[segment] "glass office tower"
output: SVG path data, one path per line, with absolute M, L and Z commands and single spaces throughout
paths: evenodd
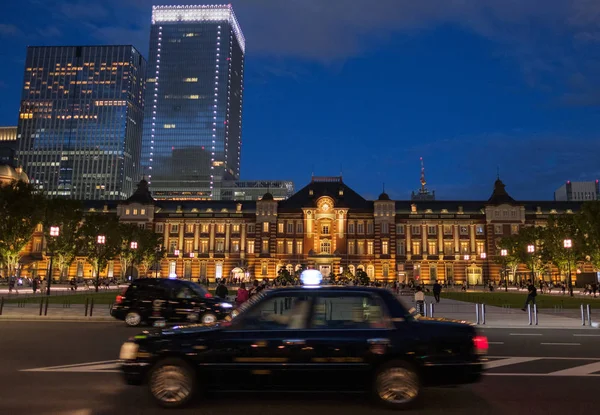
M 142 138 L 146 61 L 133 46 L 28 47 L 17 135 L 18 146 L 17 157 L 34 186 L 50 197 L 60 196 L 84 200 L 121 200 L 130 196 L 141 176 L 140 163 Z
M 231 6 L 154 6 L 152 13 L 149 66 L 147 84 L 142 164 L 156 199 L 209 199 L 213 197 L 213 189 L 225 181 L 239 178 L 241 149 L 241 124 L 245 43 L 243 35 Z

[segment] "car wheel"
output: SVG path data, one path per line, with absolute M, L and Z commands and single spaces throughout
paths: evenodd
M 175 358 L 169 358 L 158 362 L 151 371 L 149 375 L 148 382 L 149 392 L 159 405 L 166 408 L 179 408 L 184 406 L 192 400 L 196 390 L 196 379 L 195 374 L 191 367 L 183 360 Z
M 385 406 L 392 409 L 406 409 L 410 407 L 420 398 L 421 384 L 418 373 L 410 363 L 398 360 L 389 362 L 380 367 L 375 374 L 373 386 L 373 394 L 376 401 Z
M 125 319 L 125 323 L 128 325 L 126 326 L 135 327 L 139 326 L 142 322 L 142 318 L 139 312 L 135 311 L 131 311 L 126 314 Z
M 202 324 L 213 324 L 217 322 L 218 321 L 217 316 L 211 313 L 207 313 L 203 315 L 202 314 L 201 320 Z

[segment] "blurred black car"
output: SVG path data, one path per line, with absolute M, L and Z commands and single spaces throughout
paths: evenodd
M 371 393 L 377 402 L 392 408 L 404 408 L 416 402 L 424 386 L 469 384 L 479 380 L 484 369 L 483 356 L 487 351 L 487 339 L 477 333 L 473 325 L 432 319 L 420 319 L 404 308 L 391 291 L 367 287 L 319 287 L 314 289 L 300 288 L 282 288 L 258 294 L 234 312 L 234 316 L 214 325 L 192 325 L 145 331 L 123 344 L 120 354 L 124 378 L 128 384 L 147 384 L 150 392 L 158 404 L 164 407 L 177 407 L 185 405 L 202 390 L 214 388 L 218 390 L 362 391 Z
M 121 294 L 116 297 L 116 301 L 111 310 L 111 315 L 117 319 L 122 320 L 129 326 L 137 326 L 144 323 L 163 322 L 201 322 L 207 324 L 214 323 L 230 314 L 233 308 L 232 304 L 214 297 L 201 286 L 190 281 L 166 279 L 145 278 L 136 280 L 125 289 Z

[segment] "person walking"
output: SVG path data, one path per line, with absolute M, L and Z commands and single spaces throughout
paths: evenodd
M 439 303 L 440 301 L 440 296 L 442 288 L 441 284 L 437 281 L 436 281 L 433 286 L 432 289 L 433 293 L 436 303 Z
M 535 307 L 536 303 L 537 290 L 534 284 L 533 284 L 530 280 L 527 289 L 528 289 L 528 293 L 526 301 L 524 306 L 521 311 L 526 311 L 528 304 L 532 303 Z
M 227 298 L 228 294 L 228 290 L 224 283 L 225 282 L 221 279 L 215 291 L 215 295 L 220 298 L 225 299 Z
M 236 299 L 235 300 L 238 307 L 242 304 L 249 299 L 249 293 L 244 282 L 242 282 L 239 287 L 237 293 Z
M 37 294 L 36 293 L 38 289 L 38 285 L 39 283 L 37 279 L 37 278 L 33 278 L 32 282 L 32 286 L 33 294 Z

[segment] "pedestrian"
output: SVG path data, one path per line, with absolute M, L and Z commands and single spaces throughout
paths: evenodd
M 442 288 L 441 284 L 436 280 L 432 288 L 433 293 L 436 303 L 439 303 L 440 301 L 440 296 Z
M 13 289 L 17 288 L 15 286 L 15 281 L 14 277 L 9 277 L 9 294 L 11 294 L 13 290 Z M 18 291 L 17 292 L 18 294 Z
M 242 304 L 249 299 L 249 293 L 244 282 L 242 282 L 239 287 L 237 293 L 236 299 L 235 300 L 238 307 Z
M 224 283 L 225 282 L 221 279 L 215 291 L 215 295 L 220 298 L 225 299 L 227 298 L 228 294 L 228 290 Z
M 425 314 L 425 308 L 424 304 L 425 296 L 424 292 L 422 290 L 421 286 L 417 286 L 416 288 L 415 297 L 415 301 L 418 313 L 419 312 L 423 317 Z
M 529 284 L 527 288 L 528 289 L 528 293 L 526 301 L 524 306 L 521 311 L 526 311 L 527 306 L 528 306 L 531 302 L 535 307 L 536 303 L 537 290 L 535 286 L 532 282 L 529 282 Z
M 36 293 L 38 289 L 38 282 L 37 278 L 34 278 L 32 282 L 32 286 L 33 294 L 37 294 Z

